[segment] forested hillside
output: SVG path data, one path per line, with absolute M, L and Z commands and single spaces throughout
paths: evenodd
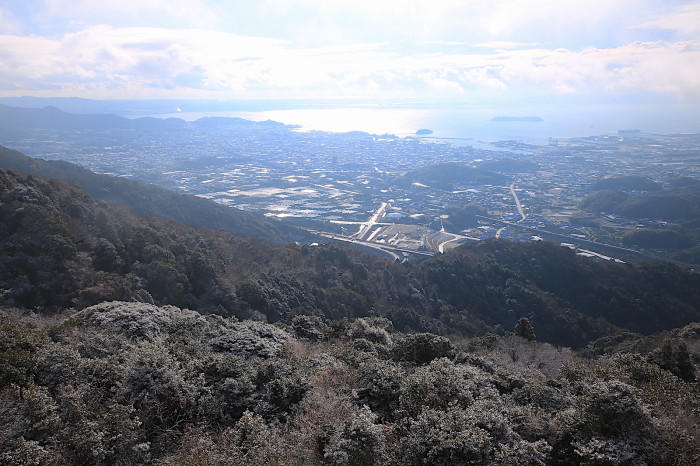
M 304 231 L 254 212 L 248 212 L 225 206 L 191 195 L 177 193 L 156 186 L 122 178 L 98 174 L 77 165 L 63 161 L 50 161 L 32 158 L 13 150 L 0 146 L 0 167 L 49 178 L 59 179 L 79 186 L 94 198 L 122 205 L 128 208 L 137 216 L 156 216 L 192 226 L 224 230 L 241 237 L 250 237 L 281 245 L 293 240 L 307 240 L 310 236 Z
M 338 245 L 276 247 L 251 239 L 243 239 L 222 231 L 198 229 L 153 217 L 139 218 L 124 208 L 95 200 L 75 185 L 5 170 L 0 172 L 0 246 L 3 252 L 0 268 L 0 286 L 3 304 L 49 312 L 71 307 L 79 309 L 108 300 L 134 300 L 192 308 L 201 312 L 290 323 L 295 315 L 304 314 L 333 319 L 379 316 L 391 319 L 399 331 L 422 331 L 469 336 L 512 329 L 520 317 L 528 317 L 537 329 L 538 339 L 574 347 L 621 329 L 647 334 L 700 320 L 700 275 L 669 264 L 616 264 L 583 259 L 567 249 L 547 243 L 519 244 L 496 240 L 467 245 L 445 255 L 413 263 L 397 264 Z

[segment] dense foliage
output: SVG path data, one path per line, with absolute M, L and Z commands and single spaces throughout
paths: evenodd
M 675 376 L 654 355 L 665 352 L 663 345 L 645 356 L 624 352 L 584 359 L 568 350 L 514 336 L 490 336 L 457 343 L 432 334 L 397 334 L 386 319 L 359 319 L 352 323 L 299 315 L 291 328 L 140 303 L 108 302 L 54 319 L 12 309 L 0 310 L 0 416 L 0 464 L 387 464 L 697 464 L 700 453 L 696 429 L 700 412 L 698 385 Z M 700 333 L 697 324 L 678 331 L 676 343 L 697 349 Z M 690 360 L 698 363 L 698 354 L 691 351 Z

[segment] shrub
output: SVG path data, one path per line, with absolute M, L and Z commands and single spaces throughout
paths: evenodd
M 120 394 L 128 404 L 133 402 L 148 429 L 161 428 L 171 428 L 184 420 L 195 420 L 199 399 L 204 390 L 203 376 L 197 376 L 187 372 L 179 361 L 171 356 L 161 338 L 151 342 L 147 341 L 139 344 L 126 354 L 123 369 L 123 380 Z
M 398 406 L 398 402 L 404 373 L 396 364 L 390 361 L 379 360 L 374 358 L 368 358 L 358 366 L 359 376 L 359 385 L 358 396 L 365 402 L 375 411 L 379 411 L 386 416 L 391 417 L 393 412 Z
M 150 338 L 177 320 L 186 319 L 200 320 L 204 325 L 204 318 L 198 313 L 191 310 L 178 308 L 174 306 L 164 306 L 160 307 L 144 303 L 112 301 L 92 306 L 79 312 L 75 317 L 80 320 L 83 325 L 127 334 L 129 336 Z
M 528 318 L 523 317 L 518 320 L 515 326 L 514 331 L 514 335 L 524 338 L 529 341 L 533 341 L 536 339 L 535 335 L 534 330 Z
M 210 389 L 211 397 L 207 402 L 205 408 L 209 418 L 214 419 L 223 425 L 233 425 L 247 409 L 253 409 L 255 402 L 254 395 L 257 389 L 256 385 L 257 371 L 254 361 L 247 361 L 234 354 L 218 354 L 213 356 L 206 362 L 204 372 L 207 385 Z
M 407 464 L 428 464 L 441 465 L 464 464 L 487 464 L 490 460 L 491 438 L 485 430 L 470 424 L 470 419 L 464 410 L 454 408 L 445 412 L 434 410 L 426 410 L 410 423 L 407 435 L 401 439 L 402 463 Z
M 30 382 L 36 365 L 36 357 L 38 349 L 47 344 L 49 340 L 44 332 L 26 327 L 20 324 L 12 322 L 0 322 L 0 388 L 13 383 L 24 385 Z
M 292 320 L 292 327 L 297 337 L 313 341 L 321 341 L 328 332 L 329 328 L 323 322 L 319 317 L 315 316 L 297 315 Z
M 271 415 L 286 415 L 291 406 L 300 402 L 309 388 L 308 380 L 299 367 L 289 363 L 288 361 L 279 359 L 273 359 L 265 362 L 260 368 L 257 379 L 257 384 L 262 386 L 264 397 L 255 409 L 259 412 Z
M 424 364 L 436 359 L 448 356 L 452 351 L 452 344 L 447 338 L 429 333 L 407 334 L 396 341 L 392 349 L 394 359 L 400 361 L 409 361 Z
M 463 407 L 470 405 L 473 401 L 472 393 L 475 388 L 475 379 L 478 375 L 476 369 L 466 366 L 456 365 L 444 357 L 436 360 L 425 366 L 417 368 L 414 373 L 409 375 L 402 380 L 399 397 L 401 408 L 412 414 L 416 414 L 425 409 L 446 409 L 450 405 L 457 405 Z
M 260 322 L 249 321 L 231 323 L 225 327 L 221 328 L 218 334 L 213 334 L 211 344 L 214 350 L 220 352 L 228 352 L 240 355 L 245 357 L 256 356 L 264 358 L 271 358 L 280 357 L 284 351 L 285 344 L 291 337 L 288 333 L 274 326 Z
M 350 338 L 356 339 L 361 338 L 368 340 L 372 342 L 387 345 L 391 345 L 391 338 L 386 329 L 381 326 L 374 326 L 372 320 L 364 318 L 359 318 L 353 322 L 350 328 L 349 333 Z
M 649 360 L 655 363 L 664 369 L 672 373 L 678 377 L 688 382 L 693 382 L 696 380 L 695 373 L 695 368 L 690 359 L 690 355 L 686 344 L 680 340 L 666 340 L 663 345 L 649 356 Z
M 359 466 L 379 463 L 383 456 L 384 442 L 384 437 L 380 427 L 375 424 L 376 417 L 366 405 L 360 411 L 346 421 L 333 433 L 324 449 L 324 458 L 328 464 L 337 464 Z

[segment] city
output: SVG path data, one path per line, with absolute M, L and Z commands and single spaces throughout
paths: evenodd
M 487 143 L 463 140 L 461 146 L 431 137 L 400 137 L 362 133 L 301 132 L 295 127 L 272 122 L 256 123 L 238 119 L 204 118 L 173 131 L 139 131 L 107 128 L 100 131 L 61 132 L 45 130 L 26 131 L 5 142 L 29 155 L 77 163 L 97 172 L 132 178 L 188 193 L 239 209 L 257 211 L 308 229 L 326 239 L 351 242 L 385 254 L 393 259 L 441 253 L 464 242 L 495 237 L 523 241 L 548 239 L 578 250 L 581 255 L 623 261 L 652 257 L 637 248 L 622 247 L 622 236 L 631 229 L 670 227 L 666 219 L 622 216 L 609 212 L 592 212 L 581 207 L 585 198 L 598 190 L 597 181 L 638 176 L 666 188 L 670 179 L 699 176 L 698 134 L 657 135 L 628 131 L 594 137 L 560 139 L 541 145 L 510 141 Z M 449 211 L 475 205 L 476 211 L 454 223 Z M 645 196 L 647 192 L 631 190 L 632 196 Z

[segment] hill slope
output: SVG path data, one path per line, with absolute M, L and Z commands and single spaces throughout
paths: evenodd
M 576 346 L 623 328 L 646 334 L 700 320 L 700 275 L 666 264 L 620 264 L 596 262 L 576 256 L 573 252 L 552 244 L 519 244 L 496 240 L 460 247 L 453 252 L 416 263 L 396 264 L 339 245 L 274 247 L 251 239 L 242 239 L 225 232 L 193 228 L 157 218 L 138 218 L 125 209 L 95 200 L 79 188 L 63 182 L 2 170 L 0 174 L 0 251 L 0 286 L 3 304 L 48 311 L 69 307 L 81 308 L 107 300 L 142 300 L 243 317 L 255 316 L 290 322 L 295 315 L 308 314 L 334 319 L 380 316 L 391 318 L 397 329 L 472 335 L 490 330 L 511 330 L 520 317 L 529 317 L 540 340 Z
M 283 244 L 290 241 L 306 239 L 310 236 L 304 231 L 272 219 L 268 219 L 259 213 L 242 211 L 238 209 L 220 205 L 208 200 L 191 195 L 177 193 L 156 186 L 116 177 L 98 174 L 74 164 L 62 161 L 48 161 L 29 157 L 16 151 L 0 146 L 0 168 L 12 169 L 25 173 L 63 180 L 79 186 L 96 199 L 120 204 L 128 208 L 137 216 L 156 216 L 193 226 L 227 231 L 241 237 L 251 237 L 277 244 Z

